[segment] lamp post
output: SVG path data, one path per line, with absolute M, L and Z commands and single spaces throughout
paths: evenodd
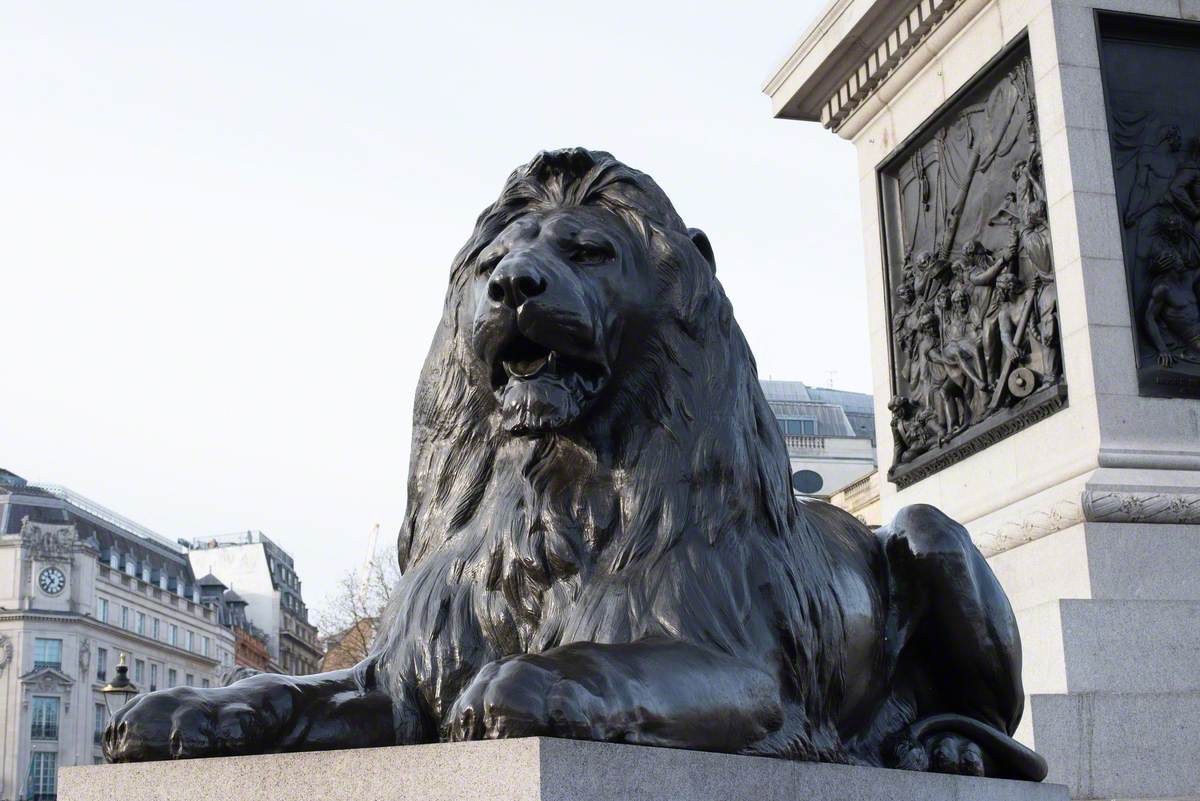
M 116 675 L 109 683 L 100 690 L 104 697 L 106 707 L 110 718 L 117 711 L 125 705 L 133 696 L 137 695 L 139 691 L 135 684 L 129 679 L 125 653 L 121 653 L 119 662 L 115 669 Z

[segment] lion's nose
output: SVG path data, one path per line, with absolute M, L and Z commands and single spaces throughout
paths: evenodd
M 488 296 L 495 303 L 504 303 L 515 309 L 519 309 L 526 301 L 543 293 L 547 287 L 547 282 L 534 263 L 527 259 L 505 260 L 496 269 L 488 282 Z

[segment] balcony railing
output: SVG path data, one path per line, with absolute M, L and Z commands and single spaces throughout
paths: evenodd
M 54 661 L 34 661 L 34 670 L 44 669 L 48 668 L 56 670 L 61 670 L 61 660 Z
M 789 449 L 812 450 L 824 450 L 826 446 L 826 438 L 822 436 L 804 435 L 785 435 L 785 444 Z

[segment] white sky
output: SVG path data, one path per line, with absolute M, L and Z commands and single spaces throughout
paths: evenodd
M 0 465 L 30 479 L 64 484 L 174 539 L 260 528 L 294 554 L 310 607 L 317 607 L 342 574 L 363 559 L 373 523 L 392 542 L 402 519 L 414 385 L 441 307 L 450 261 L 511 170 L 542 148 L 581 145 L 606 150 L 658 179 L 687 223 L 710 234 L 721 278 L 766 377 L 807 381 L 869 392 L 867 327 L 854 155 L 851 145 L 813 124 L 773 120 L 760 86 L 818 12 L 825 0 L 698 2 L 303 3 L 283 2 L 8 3 L 0 20 L 0 294 L 4 343 L 0 409 Z

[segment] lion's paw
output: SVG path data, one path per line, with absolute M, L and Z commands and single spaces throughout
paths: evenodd
M 603 706 L 600 699 L 577 681 L 564 676 L 536 656 L 519 656 L 491 663 L 483 668 L 458 698 L 445 718 L 442 729 L 443 739 L 450 741 L 511 738 L 545 735 L 589 739 L 606 739 Z
M 145 761 L 254 753 L 261 748 L 273 728 L 270 716 L 260 709 L 234 697 L 226 690 L 197 690 L 186 686 L 147 694 L 136 698 L 116 713 L 103 734 L 103 752 L 110 762 Z
M 983 750 L 977 743 L 963 736 L 952 733 L 939 733 L 928 737 L 925 741 L 905 740 L 897 745 L 894 755 L 894 766 L 901 769 L 983 777 L 986 773 Z

